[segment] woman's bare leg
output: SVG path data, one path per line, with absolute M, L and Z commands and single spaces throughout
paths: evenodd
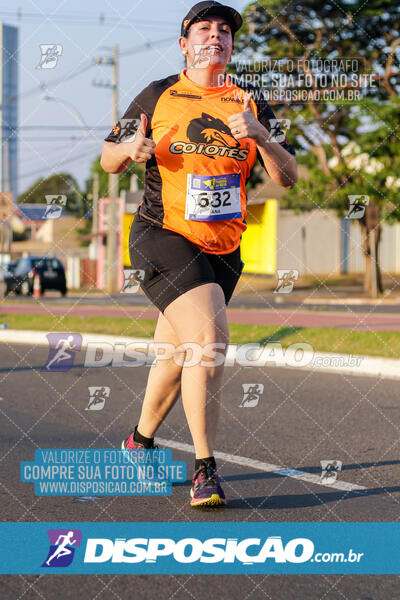
M 148 380 L 140 418 L 137 429 L 140 434 L 145 437 L 152 438 L 160 425 L 175 404 L 180 394 L 182 366 L 179 366 L 179 355 L 174 354 L 169 358 L 164 358 L 157 360 L 156 365 L 151 367 Z M 180 344 L 179 340 L 167 319 L 160 312 L 154 337 L 154 343 L 159 343 L 172 344 L 176 349 Z
M 213 455 L 221 408 L 224 361 L 219 366 L 211 365 L 213 353 L 208 351 L 209 356 L 202 362 L 210 362 L 210 366 L 201 365 L 199 360 L 194 366 L 183 366 L 181 380 L 181 388 L 183 404 L 196 452 L 196 458 L 208 457 Z M 164 311 L 165 315 L 181 343 L 191 342 L 197 344 L 203 349 L 207 344 L 222 343 L 224 348 L 217 351 L 225 357 L 229 336 L 224 295 L 221 287 L 214 283 L 208 283 L 197 287 L 185 293 L 172 302 Z

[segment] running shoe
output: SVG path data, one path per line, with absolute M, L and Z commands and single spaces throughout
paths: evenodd
M 134 432 L 132 432 L 127 439 L 122 441 L 121 448 L 123 450 L 145 449 L 144 445 L 134 440 Z M 153 443 L 153 446 L 149 449 L 158 449 L 159 447 Z
M 194 473 L 192 481 L 192 487 L 190 491 L 191 500 L 189 504 L 193 507 L 202 506 L 211 506 L 215 507 L 225 505 L 226 503 L 225 495 L 221 487 L 217 470 L 203 462 L 200 467 Z

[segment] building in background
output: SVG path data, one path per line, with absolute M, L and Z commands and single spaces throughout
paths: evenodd
M 36 234 L 43 224 L 49 221 L 46 217 L 46 211 L 48 208 L 48 204 L 27 204 L 21 203 L 19 204 L 14 204 L 13 214 L 18 218 L 23 225 L 26 239 L 36 239 Z M 68 215 L 62 210 L 59 217 L 67 217 Z
M 18 28 L 0 22 L 0 44 L 1 60 L 0 83 L 1 95 L 0 118 L 0 137 L 1 141 L 0 164 L 0 191 L 5 192 L 12 191 L 14 202 L 18 194 L 18 162 L 17 158 L 18 148 L 17 134 L 18 120 Z

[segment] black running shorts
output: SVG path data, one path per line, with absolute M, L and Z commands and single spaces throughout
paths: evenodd
M 132 269 L 144 271 L 144 278 L 141 282 L 141 287 L 145 294 L 162 313 L 169 304 L 181 295 L 193 288 L 206 283 L 216 283 L 220 285 L 224 293 L 226 306 L 229 301 L 242 271 L 243 265 L 240 256 L 240 246 L 232 253 L 221 255 L 210 254 L 202 251 L 185 237 L 168 229 L 163 229 L 137 214 L 131 227 L 129 241 L 129 250 Z

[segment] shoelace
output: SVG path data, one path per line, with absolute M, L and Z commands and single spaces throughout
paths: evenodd
M 148 449 L 159 449 L 159 446 L 156 444 L 152 444 L 154 445 L 150 448 Z M 135 441 L 133 436 L 131 433 L 132 437 L 132 440 L 134 444 L 135 444 L 139 443 Z M 142 448 L 142 445 L 139 446 Z M 130 435 L 128 439 L 131 437 Z M 145 449 L 144 446 L 143 449 Z
M 216 475 L 216 471 L 213 467 L 203 464 L 195 471 L 193 479 L 195 481 L 198 479 L 200 483 L 211 484 L 216 483 L 217 480 Z

